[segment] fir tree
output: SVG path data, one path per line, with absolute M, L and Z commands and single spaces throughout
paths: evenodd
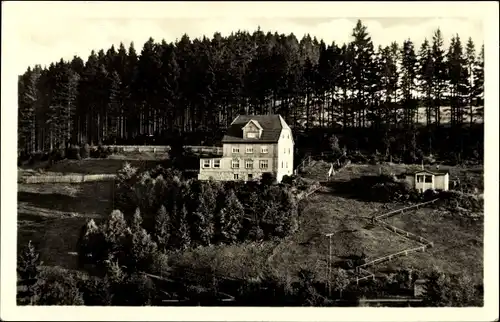
M 21 251 L 19 257 L 18 255 L 17 272 L 20 280 L 20 284 L 26 287 L 26 291 L 18 295 L 21 303 L 19 304 L 29 304 L 33 305 L 36 300 L 35 296 L 37 292 L 37 284 L 40 274 L 39 269 L 39 265 L 41 265 L 40 258 L 40 254 L 39 254 L 30 240 L 26 246 Z
M 224 242 L 231 244 L 237 241 L 237 238 L 241 228 L 241 222 L 244 215 L 244 211 L 243 207 L 237 198 L 234 190 L 230 190 L 226 198 L 224 207 L 220 211 L 219 217 L 220 223 L 221 236 Z
M 170 220 L 169 215 L 166 211 L 165 205 L 162 205 L 158 211 L 155 217 L 155 223 L 154 234 L 158 247 L 160 251 L 165 252 L 168 248 L 171 233 Z

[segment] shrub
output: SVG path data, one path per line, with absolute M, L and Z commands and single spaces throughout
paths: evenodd
M 30 304 L 34 299 L 37 287 L 36 284 L 38 280 L 39 276 L 39 271 L 38 267 L 40 264 L 39 254 L 33 245 L 31 241 L 30 241 L 19 254 L 17 264 L 17 271 L 19 278 L 19 284 L 25 287 L 26 291 L 19 294 L 18 295 L 19 304 Z
M 90 147 L 87 143 L 82 146 L 80 150 L 80 155 L 82 159 L 86 159 L 90 157 Z
M 484 199 L 480 196 L 473 195 L 469 194 L 465 194 L 457 191 L 441 191 L 438 195 L 441 200 L 439 204 L 443 205 L 453 211 L 459 210 L 460 208 L 471 211 L 478 212 L 484 212 Z
M 35 305 L 84 305 L 83 295 L 81 291 L 79 290 L 77 280 L 72 275 L 66 274 L 47 274 L 42 274 L 37 283 L 38 285 Z
M 434 270 L 427 275 L 426 283 L 424 285 L 424 302 L 426 306 L 449 307 L 481 306 L 482 302 L 481 285 L 474 285 L 469 277 L 450 274 L 445 274 L 436 270 Z
M 78 160 L 82 159 L 81 158 L 80 153 L 80 149 L 79 147 L 75 145 L 72 145 L 66 149 L 66 155 L 67 159 Z
M 263 172 L 260 182 L 264 185 L 271 185 L 275 183 L 276 183 L 276 178 L 274 174 L 275 173 L 269 172 L 265 172 L 264 174 Z
M 114 288 L 113 305 L 122 306 L 144 306 L 153 304 L 156 292 L 155 287 L 150 278 L 147 277 L 141 274 L 134 274 L 125 279 L 122 283 L 116 284 Z
M 112 299 L 111 286 L 108 280 L 94 276 L 90 276 L 90 277 L 86 279 L 79 282 L 79 288 L 82 294 L 82 297 L 85 305 L 90 306 L 107 306 L 112 304 Z

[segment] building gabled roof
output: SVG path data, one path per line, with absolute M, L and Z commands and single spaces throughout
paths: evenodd
M 227 132 L 222 139 L 222 143 L 254 142 L 271 143 L 277 143 L 280 137 L 281 131 L 284 128 L 288 128 L 288 126 L 280 115 L 240 115 L 234 119 L 234 120 L 228 128 Z M 243 128 L 251 120 L 255 121 L 263 129 L 260 138 L 243 138 Z
M 259 122 L 257 120 L 251 119 L 245 126 L 249 124 L 250 123 L 254 124 L 258 129 L 263 130 L 262 126 L 260 126 Z
M 420 169 L 418 170 L 410 171 L 405 174 L 408 175 L 414 175 L 423 173 L 435 175 L 444 175 L 449 174 L 449 171 L 447 170 L 433 169 L 432 170 L 426 169 Z

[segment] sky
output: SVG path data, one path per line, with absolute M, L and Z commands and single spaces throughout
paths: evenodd
M 333 3 L 314 3 L 312 7 L 305 3 L 214 3 L 191 2 L 187 3 L 146 2 L 142 3 L 126 2 L 107 3 L 65 2 L 42 2 L 3 2 L 2 6 L 17 14 L 10 16 L 12 25 L 10 29 L 17 42 L 17 52 L 24 54 L 16 56 L 15 68 L 19 75 L 29 66 L 36 64 L 47 65 L 62 58 L 68 60 L 77 55 L 86 60 L 92 50 L 107 49 L 113 44 L 117 47 L 122 41 L 127 48 L 131 41 L 139 53 L 149 36 L 159 42 L 164 39 L 168 42 L 174 41 L 185 33 L 193 38 L 205 35 L 210 37 L 217 31 L 226 36 L 236 30 L 246 30 L 253 32 L 259 25 L 264 32 L 293 33 L 299 38 L 308 33 L 328 43 L 334 41 L 341 44 L 350 41 L 352 30 L 359 18 L 367 27 L 375 46 L 389 44 L 393 41 L 400 43 L 409 38 L 413 41 L 418 48 L 426 37 L 430 39 L 437 28 L 441 29 L 447 46 L 452 36 L 458 34 L 464 42 L 470 37 L 480 46 L 484 40 L 482 19 L 469 14 L 450 15 L 451 8 L 443 7 L 444 13 L 431 9 L 428 4 L 405 10 L 406 13 L 413 12 L 412 17 L 402 17 L 395 4 L 376 5 L 372 3 L 357 7 L 351 4 Z M 435 16 L 429 16 L 429 12 L 436 12 Z

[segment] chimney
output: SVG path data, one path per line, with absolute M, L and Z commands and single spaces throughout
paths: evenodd
M 436 170 L 439 170 L 439 166 L 440 168 L 439 164 L 437 165 L 436 166 Z
M 424 170 L 424 162 L 422 158 L 421 165 L 421 169 Z

